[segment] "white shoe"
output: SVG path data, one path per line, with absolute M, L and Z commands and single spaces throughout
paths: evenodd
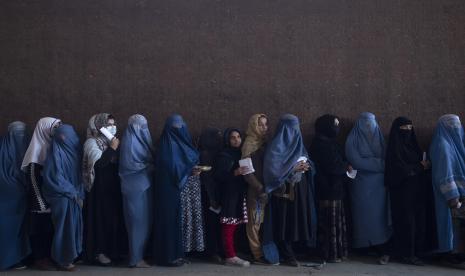
M 242 259 L 236 256 L 237 257 L 227 258 L 225 260 L 225 265 L 236 266 L 245 267 L 249 267 L 250 265 L 250 263 L 249 262 Z
M 97 256 L 97 260 L 100 264 L 107 265 L 111 263 L 111 259 L 110 259 L 104 254 L 98 254 Z
M 151 266 L 147 263 L 144 261 L 146 260 L 142 260 L 138 262 L 135 266 L 137 268 L 150 268 Z

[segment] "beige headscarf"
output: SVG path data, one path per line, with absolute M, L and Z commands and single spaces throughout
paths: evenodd
M 261 118 L 267 118 L 265 114 L 255 114 L 249 119 L 248 126 L 246 133 L 246 135 L 247 135 L 242 147 L 242 158 L 250 157 L 250 155 L 256 151 L 262 146 L 265 141 L 265 136 L 262 136 L 258 128 L 259 120 Z
M 106 113 L 102 113 L 93 115 L 89 121 L 87 131 L 87 138 L 88 138 L 84 144 L 83 156 L 82 169 L 83 180 L 86 191 L 90 192 L 93 186 L 95 178 L 95 171 L 94 166 L 96 162 L 100 159 L 103 153 L 108 147 L 109 142 L 107 138 L 99 131 L 101 127 L 104 127 L 108 120 L 110 114 Z

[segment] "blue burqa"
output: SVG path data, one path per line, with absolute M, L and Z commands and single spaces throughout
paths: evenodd
M 81 177 L 81 147 L 78 136 L 72 126 L 64 124 L 57 128 L 44 166 L 43 177 L 44 177 L 43 190 L 44 197 L 50 205 L 52 222 L 54 227 L 54 234 L 52 243 L 51 254 L 52 259 L 61 266 L 66 266 L 72 263 L 75 258 L 82 252 L 82 201 L 84 197 L 83 183 Z
M 179 259 L 184 257 L 181 217 L 181 207 L 180 194 L 182 189 L 187 183 L 187 179 L 191 174 L 193 168 L 199 161 L 199 153 L 192 144 L 192 140 L 185 123 L 180 115 L 173 115 L 167 119 L 157 150 L 156 163 L 156 174 L 154 196 L 154 209 L 155 215 L 153 252 L 156 263 L 160 265 L 169 265 Z
M 300 129 L 300 124 L 298 119 L 295 115 L 289 114 L 281 116 L 279 124 L 272 140 L 268 145 L 265 152 L 263 170 L 263 174 L 265 187 L 265 191 L 270 194 L 275 190 L 286 184 L 286 180 L 294 176 L 293 171 L 298 162 L 298 158 L 305 157 L 312 168 L 308 173 L 307 178 L 309 187 L 308 192 L 307 213 L 310 215 L 309 224 L 301 228 L 308 229 L 310 240 L 306 240 L 308 246 L 315 246 L 316 242 L 317 220 L 314 189 L 314 181 L 315 167 L 313 163 L 310 159 L 304 144 Z M 266 254 L 272 251 L 270 232 L 273 222 L 270 221 L 273 216 L 271 215 L 272 209 L 272 204 L 267 204 L 266 209 L 263 231 L 263 249 L 266 259 L 274 259 L 271 257 L 267 257 Z M 290 217 L 287 223 L 292 223 Z M 293 220 L 300 219 L 296 216 Z M 280 260 L 268 260 L 274 262 Z
M 151 192 L 153 168 L 153 145 L 146 118 L 137 114 L 130 117 L 128 121 L 128 126 L 123 136 L 120 151 L 119 174 L 121 178 L 121 185 L 123 201 L 123 209 L 126 227 L 128 233 L 129 251 L 129 265 L 134 266 L 143 259 L 146 245 L 150 234 L 152 223 L 152 192 Z
M 440 118 L 436 128 L 430 148 L 430 153 L 432 165 L 433 189 L 434 190 L 438 245 L 437 252 L 447 252 L 454 250 L 454 238 L 451 211 L 448 205 L 447 201 L 452 199 L 465 197 L 465 139 L 464 130 L 457 115 L 445 115 Z
M 21 168 L 21 163 L 28 145 L 25 123 L 19 122 L 12 122 L 8 128 L 8 134 L 0 138 L 0 246 L 0 270 L 6 269 L 18 263 L 30 253 L 30 248 L 28 236 L 24 226 L 28 203 L 27 198 L 25 175 Z
M 387 192 L 384 183 L 384 165 L 385 147 L 384 138 L 379 127 L 374 114 L 366 112 L 360 115 L 354 127 L 351 131 L 347 139 L 345 147 L 347 159 L 354 169 L 358 171 L 355 179 L 349 186 L 350 197 L 352 216 L 353 237 L 352 246 L 356 248 L 366 247 L 383 244 L 389 240 L 392 232 Z

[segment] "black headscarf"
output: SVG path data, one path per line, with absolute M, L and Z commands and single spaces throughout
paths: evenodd
M 223 139 L 224 149 L 221 154 L 226 154 L 230 156 L 233 160 L 237 161 L 241 159 L 241 148 L 244 141 L 243 139 L 241 144 L 238 148 L 231 147 L 230 141 L 230 137 L 233 131 L 234 132 L 238 132 L 242 139 L 243 137 L 241 132 L 239 129 L 235 128 L 229 128 L 224 131 Z
M 222 133 L 220 129 L 211 127 L 209 127 L 202 130 L 199 140 L 199 151 L 219 152 L 222 148 Z
M 323 136 L 327 138 L 332 139 L 336 138 L 339 133 L 340 127 L 336 123 L 336 119 L 338 120 L 340 119 L 336 116 L 328 114 L 319 117 L 315 122 L 315 130 L 317 135 L 319 136 Z
M 399 117 L 394 120 L 391 127 L 387 149 L 385 162 L 386 166 L 385 173 L 386 181 L 386 185 L 391 186 L 398 184 L 400 177 L 402 178 L 406 176 L 412 175 L 421 168 L 419 163 L 422 159 L 422 151 L 418 144 L 415 132 L 413 128 L 410 130 L 406 130 L 400 129 L 401 126 L 413 124 L 411 120 L 405 117 Z

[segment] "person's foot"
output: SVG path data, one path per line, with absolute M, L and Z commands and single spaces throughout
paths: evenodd
M 236 256 L 231 258 L 226 258 L 225 261 L 225 265 L 236 266 L 245 267 L 249 267 L 250 265 L 250 263 L 249 262 L 242 259 Z
M 11 268 L 11 269 L 18 270 L 23 270 L 27 268 L 27 267 L 24 263 L 20 262 L 18 263 L 12 267 Z
M 378 263 L 381 265 L 387 265 L 389 263 L 390 257 L 389 255 L 384 255 L 378 259 Z
M 43 258 L 45 259 L 36 260 L 33 265 L 34 268 L 39 270 L 50 271 L 56 271 L 57 269 L 55 265 L 47 258 Z
M 112 261 L 112 260 L 108 258 L 105 254 L 98 254 L 96 258 L 96 262 L 100 265 L 104 266 L 108 266 L 111 265 Z
M 185 259 L 179 258 L 181 259 L 178 259 L 168 264 L 168 266 L 173 267 L 179 267 L 184 265 L 187 263 L 183 260 Z
M 409 264 L 419 266 L 424 266 L 425 264 L 422 260 L 414 256 L 415 257 L 407 257 L 401 258 L 401 262 L 407 264 Z
M 329 263 L 341 263 L 342 261 L 342 259 L 338 258 L 334 258 L 336 259 L 330 259 L 325 262 Z
M 208 260 L 212 263 L 219 264 L 223 264 L 224 262 L 224 260 L 219 255 L 215 254 L 216 255 L 212 255 L 208 257 Z
M 279 262 L 274 264 L 273 264 L 269 262 L 265 259 L 262 257 L 258 259 L 255 259 L 253 262 L 254 265 L 274 266 L 279 265 Z
M 152 267 L 144 260 L 139 261 L 134 267 L 137 268 L 148 268 Z
M 58 265 L 58 270 L 61 271 L 72 272 L 76 271 L 76 267 L 72 264 L 67 265 L 59 266 Z
M 281 262 L 281 265 L 296 267 L 299 267 L 299 263 L 298 262 L 295 258 L 288 258 L 290 259 L 286 259 Z

